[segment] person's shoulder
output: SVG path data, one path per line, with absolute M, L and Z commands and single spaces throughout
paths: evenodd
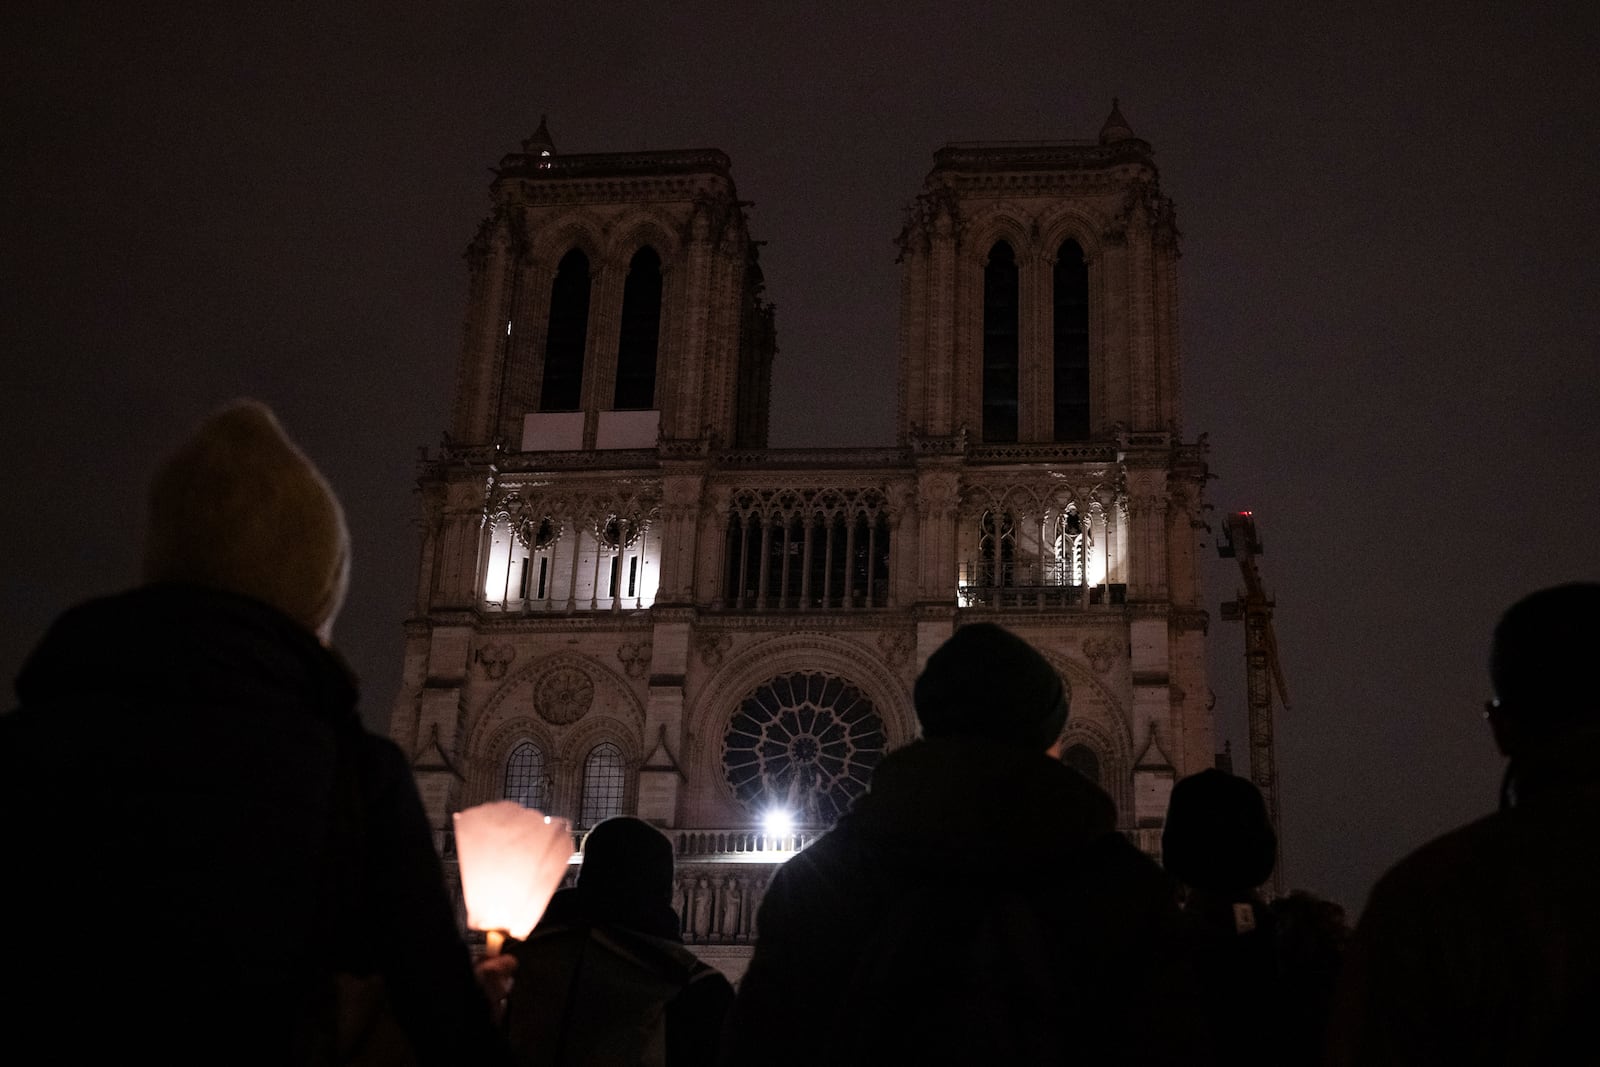
M 1503 813 L 1493 813 L 1434 838 L 1408 853 L 1386 871 L 1373 890 L 1374 899 L 1383 897 L 1428 895 L 1503 864 L 1500 855 L 1509 839 L 1507 821 Z
M 371 787 L 391 786 L 399 783 L 414 782 L 410 762 L 402 748 L 389 738 L 369 732 L 364 728 L 352 725 L 347 727 L 346 736 L 354 749 L 363 774 Z

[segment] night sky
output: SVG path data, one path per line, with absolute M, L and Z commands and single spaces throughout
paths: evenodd
M 1181 284 L 1187 436 L 1209 433 L 1215 511 L 1255 510 L 1291 702 L 1278 729 L 1287 880 L 1358 910 L 1373 880 L 1406 850 L 1493 807 L 1500 766 L 1481 716 L 1488 634 L 1498 613 L 1521 593 L 1562 580 L 1599 580 L 1600 190 L 1600 8 L 1595 5 L 1369 5 L 1382 11 L 1281 15 L 1282 5 L 903 4 L 874 15 L 862 4 L 454 4 L 8 5 L 0 19 L 4 193 L 0 253 L 0 447 L 11 483 L 0 497 L 0 671 L 9 679 L 51 618 L 72 602 L 133 584 L 142 535 L 144 486 L 161 457 L 209 409 L 240 394 L 268 401 L 342 494 L 354 534 L 354 588 L 335 637 L 364 681 L 367 722 L 383 729 L 399 681 L 401 625 L 415 597 L 417 448 L 436 445 L 447 420 L 465 298 L 464 247 L 488 208 L 489 170 L 547 115 L 559 151 L 719 147 L 731 155 L 778 315 L 772 445 L 891 443 L 899 279 L 892 240 L 938 146 L 952 140 L 1093 138 L 1116 96 L 1134 132 L 1152 143 L 1184 235 Z M 1216 616 L 1239 576 L 1205 547 L 1218 730 L 1244 770 L 1243 629 Z

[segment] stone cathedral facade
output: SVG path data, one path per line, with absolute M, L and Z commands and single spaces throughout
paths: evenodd
M 1148 145 L 1114 110 L 1094 142 L 953 144 L 940 149 L 898 239 L 902 280 L 897 439 L 887 448 L 766 448 L 775 321 L 728 157 L 714 150 L 569 155 L 558 153 L 545 126 L 498 167 L 491 211 L 469 247 L 470 293 L 449 434 L 421 471 L 423 534 L 417 595 L 391 734 L 406 749 L 448 858 L 450 812 L 502 797 L 572 819 L 580 829 L 612 814 L 632 813 L 662 826 L 679 848 L 678 903 L 687 942 L 737 977 L 750 950 L 756 905 L 776 863 L 828 826 L 865 787 L 881 755 L 916 737 L 911 684 L 929 653 L 967 620 L 997 621 L 1035 643 L 1056 666 L 1072 699 L 1063 758 L 1111 793 L 1126 831 L 1154 852 L 1171 782 L 1214 762 L 1197 549 L 1206 468 L 1203 444 L 1183 439 L 1176 289 L 1178 233 Z M 765 822 L 776 811 L 793 820 L 788 831 Z

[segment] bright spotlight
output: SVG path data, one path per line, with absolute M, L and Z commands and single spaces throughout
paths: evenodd
M 784 838 L 790 836 L 793 831 L 793 819 L 789 812 L 780 809 L 771 809 L 764 817 L 763 823 L 766 834 L 772 838 Z

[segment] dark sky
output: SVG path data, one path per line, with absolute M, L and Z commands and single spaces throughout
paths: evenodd
M 1255 510 L 1291 699 L 1278 728 L 1288 880 L 1358 909 L 1375 877 L 1405 850 L 1492 807 L 1500 767 L 1480 715 L 1487 638 L 1497 614 L 1521 593 L 1564 579 L 1600 579 L 1599 401 L 1600 19 L 1595 4 L 1380 5 L 1283 16 L 1284 5 L 1104 4 L 770 4 L 456 4 L 8 5 L 0 18 L 4 201 L 0 248 L 0 445 L 11 481 L 0 501 L 0 670 L 9 678 L 51 617 L 75 600 L 132 584 L 142 532 L 143 486 L 160 458 L 206 411 L 239 394 L 269 401 L 344 496 L 355 539 L 355 585 L 337 636 L 365 683 L 368 723 L 386 725 L 401 662 L 400 625 L 414 597 L 416 448 L 437 443 L 447 417 L 466 288 L 461 252 L 487 207 L 488 170 L 547 114 L 559 149 L 578 152 L 716 146 L 730 153 L 779 313 L 772 444 L 874 444 L 892 439 L 898 276 L 892 240 L 938 146 L 948 140 L 1092 138 L 1116 95 L 1134 131 L 1152 143 L 1185 237 L 1181 274 L 1188 434 L 1209 433 L 1216 512 Z M 1214 618 L 1210 637 L 1220 733 L 1244 756 L 1242 631 Z M 1207 549 L 1208 602 L 1233 596 L 1238 572 Z

